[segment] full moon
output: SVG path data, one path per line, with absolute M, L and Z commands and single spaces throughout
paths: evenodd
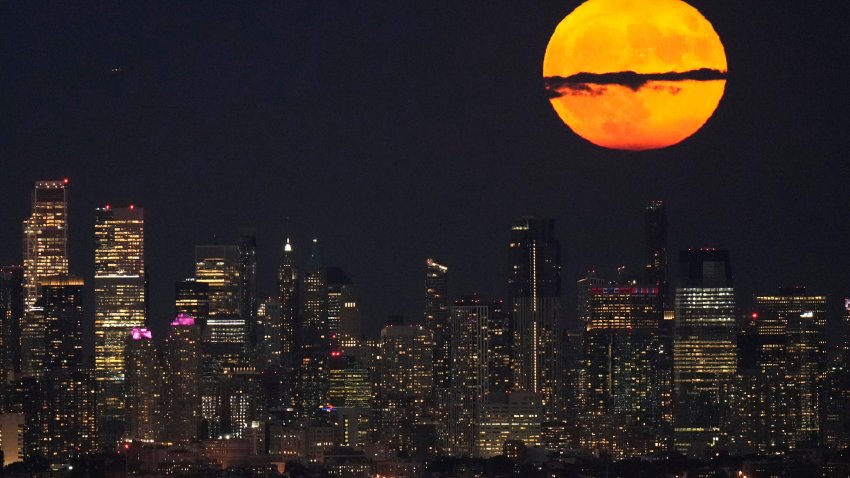
M 558 24 L 548 44 L 543 63 L 544 84 L 556 113 L 574 132 L 593 143 L 606 148 L 639 151 L 663 148 L 679 143 L 697 132 L 711 117 L 724 94 L 727 70 L 725 51 L 718 35 L 705 17 L 697 10 L 681 0 L 588 0 L 579 6 Z

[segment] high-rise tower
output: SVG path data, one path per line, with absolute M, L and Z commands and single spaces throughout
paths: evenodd
M 674 435 L 674 446 L 682 452 L 703 454 L 727 439 L 730 404 L 730 390 L 736 371 L 736 329 L 734 292 L 728 251 L 711 249 L 681 251 L 680 257 L 680 282 L 675 295 L 675 320 L 673 333 Z
M 239 255 L 239 278 L 238 311 L 241 318 L 246 322 L 246 336 L 245 341 L 246 353 L 255 350 L 258 340 L 257 323 L 257 283 L 256 279 L 257 271 L 256 251 L 257 247 L 256 234 L 253 229 L 245 229 L 240 232 L 238 247 Z
M 21 332 L 21 371 L 23 376 L 39 376 L 43 370 L 45 337 L 44 333 L 46 326 L 43 312 L 36 302 L 41 296 L 41 281 L 49 277 L 68 274 L 68 259 L 67 238 L 68 224 L 67 180 L 35 182 L 32 194 L 31 216 L 23 222 L 24 290 L 25 317 Z
M 459 298 L 451 309 L 450 353 L 452 358 L 448 413 L 448 452 L 455 456 L 478 457 L 481 409 L 489 388 L 488 353 L 488 325 L 490 312 L 489 307 L 476 296 Z
M 146 279 L 144 255 L 144 228 L 143 209 L 132 206 L 121 208 L 113 208 L 108 205 L 96 210 L 95 227 L 95 376 L 98 386 L 98 416 L 99 444 L 102 449 L 113 450 L 124 434 L 124 382 L 126 337 L 130 335 L 133 328 L 145 325 L 147 308 L 146 301 Z
M 68 273 L 68 251 L 67 247 L 68 215 L 67 190 L 68 179 L 52 181 L 36 181 L 32 194 L 32 203 L 31 216 L 23 222 L 24 242 L 24 274 L 25 304 L 28 311 L 40 296 L 40 279 L 48 277 Z
M 667 241 L 667 221 L 666 206 L 664 202 L 660 200 L 651 201 L 646 207 L 644 212 L 645 224 L 645 278 L 646 284 L 659 288 L 659 299 L 662 304 L 666 304 L 668 292 Z
M 4 385 L 10 383 L 20 374 L 21 360 L 21 328 L 24 316 L 24 292 L 23 283 L 24 277 L 23 268 L 19 266 L 2 266 L 0 270 L 0 343 L 2 370 L 0 378 L 0 393 L 4 390 Z
M 163 349 L 164 379 L 163 402 L 163 410 L 165 417 L 165 439 L 171 442 L 184 444 L 198 438 L 201 420 L 200 367 L 201 363 L 200 330 L 191 316 L 179 314 L 171 323 Z
M 646 455 L 663 450 L 664 443 L 662 429 L 662 376 L 659 370 L 664 350 L 660 343 L 659 329 L 662 319 L 657 287 L 621 286 L 594 287 L 590 291 L 590 315 L 585 327 L 583 343 L 584 352 L 580 383 L 581 410 L 579 416 L 580 442 L 583 448 L 596 450 L 603 449 L 614 457 Z
M 564 420 L 564 404 L 558 391 L 560 366 L 558 356 L 560 333 L 561 299 L 561 246 L 555 237 L 554 220 L 526 217 L 512 224 L 509 247 L 509 300 L 514 320 L 514 383 L 515 389 L 541 395 L 544 421 L 556 423 Z
M 157 442 L 160 438 L 163 421 L 161 412 L 162 396 L 162 368 L 157 353 L 157 349 L 153 343 L 151 330 L 143 327 L 137 327 L 132 329 L 125 352 L 126 376 L 125 384 L 126 388 L 126 405 L 125 409 L 127 427 L 126 438 L 132 441 Z
M 278 279 L 281 321 L 281 344 L 282 364 L 287 368 L 291 368 L 296 362 L 293 358 L 296 348 L 296 333 L 298 329 L 299 295 L 299 278 L 293 248 L 288 238 L 283 249 L 283 256 L 278 273 Z

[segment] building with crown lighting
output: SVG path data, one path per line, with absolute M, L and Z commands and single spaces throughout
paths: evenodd
M 200 326 L 196 324 L 194 318 L 185 314 L 178 316 L 171 322 L 163 348 L 163 394 L 164 440 L 168 442 L 186 444 L 199 437 L 201 419 L 201 396 L 200 392 L 201 338 Z
M 163 372 L 158 350 L 153 341 L 152 331 L 144 327 L 136 327 L 131 330 L 125 350 L 125 410 L 126 430 L 125 439 L 129 441 L 139 441 L 149 443 L 157 443 L 160 439 L 163 420 L 162 412 L 162 388 Z

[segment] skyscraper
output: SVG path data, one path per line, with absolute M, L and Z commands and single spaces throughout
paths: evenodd
M 673 335 L 674 405 L 674 446 L 682 452 L 700 454 L 710 451 L 711 447 L 723 444 L 727 438 L 730 400 L 730 392 L 736 369 L 735 299 L 728 251 L 711 249 L 686 250 L 680 253 L 680 282 L 675 295 L 675 319 Z
M 451 384 L 450 338 L 448 292 L 448 267 L 431 258 L 425 260 L 425 292 L 424 325 L 430 331 L 432 338 L 432 391 L 429 397 L 431 412 L 437 425 L 438 441 L 443 444 L 447 444 L 447 433 L 446 426 L 448 422 L 447 408 L 449 391 Z
M 347 346 L 353 346 L 361 337 L 361 320 L 358 300 L 354 284 L 340 267 L 330 267 L 326 269 L 327 291 L 328 328 L 331 335 L 336 334 L 339 342 Z
M 246 324 L 246 337 L 245 342 L 246 352 L 253 351 L 257 344 L 258 339 L 257 332 L 257 283 L 256 279 L 257 271 L 256 248 L 257 250 L 256 233 L 253 229 L 243 229 L 240 233 L 238 246 L 239 256 L 239 281 L 238 308 L 239 314 Z
M 63 180 L 41 181 L 35 182 L 32 194 L 32 203 L 31 216 L 23 222 L 24 244 L 24 272 L 25 306 L 28 311 L 40 296 L 40 282 L 42 278 L 68 273 L 68 251 L 67 246 L 68 214 L 67 191 L 68 179 Z
M 201 418 L 200 369 L 201 362 L 200 329 L 191 316 L 179 315 L 171 322 L 163 349 L 164 383 L 163 395 L 164 429 L 165 440 L 175 443 L 187 443 L 197 438 L 199 434 Z
M 262 371 L 269 367 L 275 367 L 280 366 L 282 362 L 281 315 L 281 308 L 279 298 L 275 297 L 269 297 L 259 302 L 257 311 L 256 324 L 256 328 L 257 341 L 254 354 L 256 367 Z
M 451 310 L 450 354 L 452 358 L 451 371 L 451 386 L 449 394 L 448 421 L 448 430 L 449 454 L 456 456 L 478 457 L 481 408 L 489 389 L 488 354 L 488 337 L 489 307 L 476 296 L 458 298 Z
M 241 318 L 239 310 L 240 304 L 240 289 L 242 284 L 240 278 L 240 250 L 238 246 L 226 245 L 200 245 L 195 247 L 195 281 L 208 284 L 209 290 L 209 301 L 210 317 L 224 316 L 237 317 Z
M 24 272 L 21 266 L 1 266 L 0 271 L 0 344 L 2 369 L 0 379 L 0 392 L 4 392 L 6 384 L 12 383 L 20 373 L 21 361 L 21 327 L 24 317 L 24 291 L 23 284 Z
M 758 389 L 761 393 L 756 400 L 758 415 L 765 418 L 764 422 L 757 424 L 757 436 L 756 443 L 760 451 L 771 452 L 785 450 L 816 443 L 819 436 L 821 419 L 820 407 L 823 396 L 823 386 L 826 376 L 826 296 L 808 295 L 804 287 L 781 288 L 779 294 L 758 296 L 755 300 L 758 317 L 757 329 L 760 340 Z
M 197 281 L 193 278 L 188 278 L 175 283 L 175 316 L 181 314 L 185 314 L 193 317 L 199 325 L 205 326 L 210 313 L 209 284 Z
M 659 358 L 664 351 L 660 343 L 659 327 L 662 321 L 662 313 L 656 287 L 611 286 L 591 289 L 590 306 L 590 320 L 585 324 L 583 364 L 580 382 L 581 409 L 579 415 L 580 444 L 584 449 L 605 450 L 614 457 L 646 455 L 664 449 L 664 429 L 662 421 L 662 383 L 659 367 L 663 361 Z
M 132 205 L 124 208 L 113 208 L 108 205 L 96 210 L 95 230 L 95 376 L 98 386 L 98 434 L 100 448 L 112 451 L 124 434 L 124 363 L 126 340 L 133 328 L 143 326 L 146 321 L 147 306 L 144 252 L 144 228 L 143 209 Z
M 24 376 L 39 376 L 43 370 L 45 335 L 45 325 L 43 312 L 36 306 L 36 302 L 41 296 L 41 279 L 68 273 L 68 260 L 67 237 L 68 224 L 67 179 L 57 181 L 35 181 L 32 197 L 31 216 L 23 222 L 24 268 L 24 292 L 25 314 L 24 324 L 21 328 L 21 371 Z
M 125 410 L 127 427 L 126 438 L 131 441 L 155 442 L 160 439 L 163 420 L 161 411 L 162 399 L 162 367 L 157 353 L 157 349 L 153 342 L 151 329 L 141 327 L 132 328 L 125 351 L 126 377 L 125 383 L 126 389 L 126 405 Z
M 539 394 L 542 399 L 544 421 L 557 428 L 564 418 L 564 404 L 558 391 L 560 366 L 558 356 L 560 332 L 561 298 L 561 258 L 560 243 L 555 239 L 554 221 L 525 216 L 512 224 L 509 247 L 509 299 L 514 321 L 514 384 L 516 390 Z
M 433 375 L 432 370 L 432 332 L 421 325 L 388 325 L 381 329 L 379 375 L 377 382 L 376 405 L 378 416 L 378 441 L 395 450 L 410 453 L 413 447 L 415 426 L 426 422 L 431 395 Z
M 644 215 L 645 221 L 645 278 L 646 284 L 659 288 L 659 300 L 665 305 L 668 293 L 667 242 L 667 223 L 666 206 L 664 202 L 659 200 L 653 200 L 646 206 Z
M 283 249 L 283 256 L 278 273 L 278 282 L 280 298 L 281 322 L 281 349 L 283 364 L 287 368 L 293 367 L 296 362 L 293 358 L 296 350 L 296 333 L 298 329 L 299 297 L 299 280 L 298 269 L 296 265 L 293 248 L 288 238 Z
M 326 270 L 321 258 L 317 239 L 313 239 L 309 266 L 304 276 L 303 335 L 302 345 L 306 347 L 323 347 L 327 345 L 325 342 L 328 337 L 329 326 L 328 321 L 328 295 Z
M 41 427 L 42 452 L 53 464 L 66 464 L 80 454 L 91 453 L 96 450 L 95 407 L 95 390 L 89 371 L 83 368 L 82 360 L 83 344 L 82 331 L 83 309 L 82 305 L 83 281 L 76 277 L 62 275 L 41 279 L 42 297 L 37 301 L 43 309 L 46 325 L 46 340 L 44 366 L 40 385 L 42 403 L 40 423 Z

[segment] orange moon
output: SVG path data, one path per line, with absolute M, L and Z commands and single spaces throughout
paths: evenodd
M 638 151 L 664 148 L 678 143 L 696 133 L 711 117 L 724 94 L 727 69 L 726 55 L 719 37 L 710 23 L 698 10 L 681 0 L 588 0 L 580 5 L 558 24 L 548 44 L 543 63 L 544 84 L 556 113 L 574 132 L 593 143 L 606 148 Z

